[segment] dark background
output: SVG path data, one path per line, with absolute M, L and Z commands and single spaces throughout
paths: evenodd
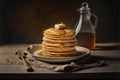
M 54 26 L 54 24 L 63 22 L 64 23 L 68 26 L 72 28 L 73 28 L 78 21 L 79 19 L 79 13 L 76 9 L 80 8 L 82 2 L 88 2 L 92 13 L 96 14 L 99 20 L 99 23 L 97 27 L 96 32 L 97 42 L 119 42 L 119 0 L 1 0 L 0 3 L 0 44 L 17 43 L 41 43 L 42 40 L 41 39 L 43 31 L 44 30 L 50 27 Z

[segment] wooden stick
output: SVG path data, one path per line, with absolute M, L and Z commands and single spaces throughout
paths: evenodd
M 19 51 L 16 52 L 16 56 L 17 54 L 22 61 L 25 67 L 26 71 L 31 72 L 33 72 L 34 71 L 30 64 L 26 61 L 24 54 L 24 52 L 19 50 Z

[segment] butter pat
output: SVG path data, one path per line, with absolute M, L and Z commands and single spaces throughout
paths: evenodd
M 59 24 L 55 24 L 55 29 L 63 29 L 67 26 L 65 24 L 61 23 Z

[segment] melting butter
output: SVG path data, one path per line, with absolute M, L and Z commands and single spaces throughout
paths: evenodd
M 66 24 L 61 23 L 59 24 L 55 24 L 55 30 L 61 35 L 65 35 L 66 34 L 65 30 L 64 30 L 66 26 L 64 25 Z
M 61 23 L 59 24 L 55 24 L 55 29 L 63 29 L 67 26 L 65 24 Z

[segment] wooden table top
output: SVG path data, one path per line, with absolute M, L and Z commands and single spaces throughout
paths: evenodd
M 4 76 L 8 76 L 10 78 L 18 78 L 13 75 L 15 75 L 22 79 L 22 76 L 26 77 L 26 79 L 31 79 L 30 76 L 34 76 L 31 78 L 36 79 L 58 79 L 56 78 L 61 79 L 69 79 L 74 78 L 72 79 L 83 78 L 118 78 L 119 73 L 120 71 L 119 67 L 120 59 L 119 61 L 120 57 L 119 43 L 111 43 L 113 44 L 105 43 L 97 43 L 96 46 L 97 46 L 95 50 L 92 50 L 92 54 L 90 55 L 95 56 L 99 58 L 102 58 L 108 65 L 109 66 L 98 67 L 86 69 L 74 72 L 68 73 L 57 72 L 53 72 L 53 71 L 42 68 L 38 71 L 30 72 L 25 71 L 24 66 L 20 64 L 8 64 L 3 62 L 2 60 L 7 56 L 14 58 L 15 56 L 14 54 L 18 49 L 23 50 L 27 49 L 27 47 L 31 44 L 14 44 L 4 45 L 0 45 L 0 73 L 2 77 L 3 78 L 7 78 Z M 108 49 L 107 47 L 108 45 Z M 106 49 L 103 49 L 104 48 Z

